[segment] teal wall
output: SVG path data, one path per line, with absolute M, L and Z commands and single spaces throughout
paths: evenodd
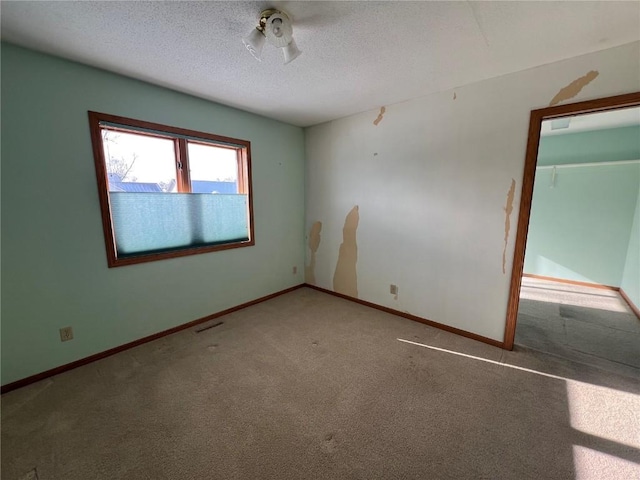
M 539 169 L 536 174 L 524 268 L 525 273 L 617 286 L 621 284 L 640 184 L 640 164 L 636 164 L 558 168 L 554 189 L 550 187 L 552 169 Z
M 2 268 L 1 381 L 5 384 L 301 283 L 304 258 L 304 134 L 303 129 L 110 73 L 2 43 L 1 60 L 2 134 Z M 107 265 L 87 115 L 91 110 L 251 140 L 256 246 L 110 269 Z M 61 344 L 58 328 L 72 325 L 75 339 Z M 298 266 L 298 275 L 292 275 L 292 266 Z
M 636 307 L 640 308 L 640 192 L 637 199 L 634 218 L 626 258 L 622 281 L 620 286 L 635 305 Z
M 538 155 L 538 166 L 580 163 L 588 163 L 608 161 L 633 160 L 640 159 L 640 126 L 630 126 L 626 127 L 567 134 L 550 135 L 541 138 Z

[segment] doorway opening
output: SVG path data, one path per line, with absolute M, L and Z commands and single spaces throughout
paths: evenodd
M 639 205 L 640 165 L 640 92 L 614 97 L 534 110 L 531 115 L 506 325 L 504 347 L 512 350 L 514 343 L 605 368 L 612 365 L 640 373 L 640 241 Z

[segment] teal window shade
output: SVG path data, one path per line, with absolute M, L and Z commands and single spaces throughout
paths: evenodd
M 195 247 L 249 241 L 248 208 L 248 196 L 243 194 L 154 193 L 109 192 L 110 206 L 117 253 L 121 257 L 172 251 Z

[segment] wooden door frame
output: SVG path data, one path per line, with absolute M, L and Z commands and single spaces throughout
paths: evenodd
M 563 105 L 544 108 L 531 111 L 528 138 L 522 184 L 521 197 L 516 236 L 505 330 L 503 348 L 509 350 L 513 349 L 518 311 L 527 237 L 531 208 L 542 120 L 592 113 L 640 105 L 640 91 L 627 94 Z

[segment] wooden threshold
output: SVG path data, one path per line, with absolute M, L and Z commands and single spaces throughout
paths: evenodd
M 640 308 L 638 308 L 628 296 L 624 291 L 624 290 L 620 288 L 619 292 L 621 296 L 625 301 L 636 316 L 640 321 Z
M 297 285 L 224 310 L 177 326 L 133 341 L 57 367 L 7 384 L 0 387 L 0 393 L 3 394 L 39 381 L 76 368 L 110 356 L 132 348 L 192 327 L 222 316 L 235 312 L 301 288 L 304 284 Z
M 339 293 L 310 284 L 305 284 L 305 286 L 328 294 L 354 302 L 371 308 L 402 317 L 446 331 L 500 348 L 504 348 L 503 342 L 499 341 L 440 323 L 423 318 L 415 315 L 379 305 L 366 301 Z
M 539 275 L 523 273 L 523 277 L 533 278 L 571 285 L 582 286 L 607 290 L 618 291 L 620 290 L 619 287 L 605 285 L 594 283 L 578 281 L 571 280 Z

